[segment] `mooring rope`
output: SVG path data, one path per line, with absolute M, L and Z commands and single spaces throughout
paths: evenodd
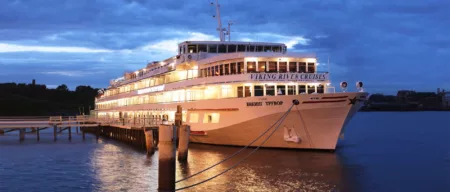
M 312 149 L 314 145 L 312 142 L 309 132 L 306 125 L 305 121 L 304 121 L 300 111 L 297 106 L 296 106 L 299 116 L 305 129 L 306 135 L 307 135 L 310 147 Z
M 227 169 L 214 176 L 200 182 L 187 186 L 180 188 L 174 190 L 176 191 L 181 190 L 193 187 L 201 184 L 211 180 L 227 172 L 243 162 L 245 160 L 252 154 L 258 150 L 275 132 L 280 126 L 281 124 L 287 116 L 287 115 L 295 104 L 295 102 L 289 109 L 277 122 L 280 121 L 280 122 L 278 125 L 263 142 L 255 149 L 248 154 L 248 155 L 238 162 L 234 164 L 234 165 Z M 273 126 L 274 125 L 270 126 L 273 127 Z
M 246 146 L 243 148 L 235 152 L 235 153 L 224 159 L 215 164 L 214 164 L 209 167 L 187 177 L 182 179 L 175 182 L 176 183 L 186 180 L 204 172 L 224 162 L 238 154 L 255 142 L 259 139 L 269 131 L 283 118 L 288 114 L 291 109 L 293 105 L 292 105 L 290 109 L 284 114 L 273 124 L 267 129 L 259 136 Z

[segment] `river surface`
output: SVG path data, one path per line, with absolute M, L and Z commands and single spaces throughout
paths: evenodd
M 450 112 L 359 112 L 346 128 L 345 140 L 339 141 L 336 153 L 313 152 L 273 149 L 260 149 L 240 165 L 228 172 L 206 183 L 182 191 L 265 191 L 269 192 L 302 191 L 358 191 L 450 191 Z M 41 132 L 41 141 L 36 141 L 35 133 L 27 133 L 25 141 L 19 142 L 18 132 L 7 133 L 0 137 L 0 192 L 63 191 L 158 191 L 158 152 L 148 158 L 143 151 L 114 140 L 101 138 L 97 142 L 94 136 L 87 134 L 86 141 L 82 140 L 81 134 L 74 135 L 71 142 L 67 138 L 67 132 L 58 135 L 59 139 L 54 143 L 52 130 Z M 188 162 L 184 164 L 177 162 L 177 180 L 199 171 L 225 158 L 241 148 L 191 144 L 190 146 Z M 177 184 L 177 188 L 197 183 L 227 169 L 253 149 L 247 149 L 245 153 L 202 174 Z

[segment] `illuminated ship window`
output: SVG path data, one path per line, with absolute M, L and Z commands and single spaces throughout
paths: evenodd
M 314 63 L 308 63 L 308 73 L 315 73 L 315 68 Z
M 252 73 L 256 72 L 256 62 L 247 62 L 247 73 Z
M 277 85 L 277 95 L 286 95 L 286 89 L 285 85 Z
M 295 95 L 295 85 L 288 85 L 288 95 Z
M 237 73 L 240 74 L 244 72 L 244 63 L 242 62 L 238 62 L 237 65 Z
M 230 72 L 229 64 L 226 64 L 224 65 L 225 75 L 229 75 L 230 74 L 229 70 Z
M 306 86 L 304 85 L 298 85 L 298 94 L 302 94 L 306 93 Z
M 191 53 L 197 53 L 197 45 L 188 45 L 188 52 Z
M 206 113 L 205 115 L 204 113 L 203 123 L 217 123 L 219 122 L 220 114 L 218 113 Z
M 238 86 L 240 87 L 237 87 L 237 96 L 240 97 L 244 97 L 243 87 L 242 86 Z
M 275 86 L 271 85 L 272 86 L 266 86 L 266 96 L 274 96 L 275 94 Z
M 324 93 L 324 86 L 321 84 L 317 86 L 317 93 Z
M 258 64 L 258 72 L 265 72 L 266 70 L 266 62 L 264 61 L 259 61 Z
M 313 85 L 309 85 L 308 88 L 308 94 L 311 94 L 317 92 L 315 90 L 315 86 Z
M 190 118 L 189 122 L 192 123 L 198 123 L 199 118 L 199 114 L 197 113 L 192 113 L 190 114 Z
M 299 67 L 299 72 L 301 73 L 305 73 L 306 71 L 306 63 L 304 62 L 300 62 L 298 63 Z
M 264 91 L 263 86 L 259 85 L 255 85 L 254 88 L 255 97 L 256 96 L 264 96 Z
M 251 95 L 251 87 L 249 86 L 244 86 L 245 97 L 250 97 Z
M 284 73 L 287 72 L 287 62 L 279 62 L 279 71 L 280 73 Z
M 277 62 L 275 62 L 269 61 L 268 66 L 266 70 L 266 72 L 277 72 Z
M 231 66 L 230 68 L 231 74 L 236 74 L 237 68 L 236 67 L 236 63 L 232 63 L 230 64 Z

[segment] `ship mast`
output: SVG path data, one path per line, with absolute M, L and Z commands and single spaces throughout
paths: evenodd
M 226 33 L 228 36 L 228 41 L 230 41 L 231 35 L 231 28 L 230 28 L 232 24 L 235 24 L 231 21 L 229 21 L 228 24 L 228 29 Z
M 220 5 L 218 1 L 219 0 L 216 0 L 215 6 L 216 8 L 216 13 L 217 17 L 216 17 L 218 22 L 218 26 L 217 31 L 219 32 L 220 40 L 220 41 L 224 41 L 225 39 L 225 35 L 223 31 L 226 31 L 224 30 L 226 29 L 222 28 L 222 24 L 220 14 Z M 213 1 L 212 3 L 211 1 L 211 5 L 214 5 Z

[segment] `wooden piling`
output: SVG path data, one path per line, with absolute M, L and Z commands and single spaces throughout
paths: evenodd
M 77 125 L 76 130 L 77 135 L 79 132 L 79 127 Z
M 187 161 L 188 153 L 189 140 L 190 132 L 190 126 L 188 125 L 181 125 L 179 129 L 180 129 L 179 132 L 178 155 L 178 160 L 183 162 Z
M 69 136 L 68 139 L 71 140 L 72 138 L 71 131 L 71 127 L 68 127 L 68 132 Z
M 100 136 L 100 130 L 101 126 L 97 126 L 99 127 L 96 127 L 96 139 L 98 140 Z
M 40 128 L 37 128 L 36 131 L 37 141 L 41 140 L 40 139 Z
M 153 131 L 151 130 L 147 130 L 146 132 L 145 130 L 145 135 L 146 145 L 147 155 L 152 155 L 154 153 L 153 140 Z
M 159 157 L 159 166 L 158 191 L 175 191 L 175 172 L 176 166 L 175 162 L 176 150 L 176 136 L 177 130 L 176 126 L 172 125 L 159 125 L 159 145 L 158 149 Z
M 80 129 L 82 132 L 82 139 L 85 140 L 85 129 L 83 128 L 82 130 L 80 127 Z
M 57 125 L 55 125 L 53 126 L 54 130 L 54 141 L 58 140 L 57 139 Z
M 3 129 L 0 129 L 0 135 L 4 135 L 4 133 L 5 133 Z
M 19 140 L 22 141 L 25 139 L 25 129 L 21 128 L 20 130 L 19 128 L 19 138 L 20 136 Z

